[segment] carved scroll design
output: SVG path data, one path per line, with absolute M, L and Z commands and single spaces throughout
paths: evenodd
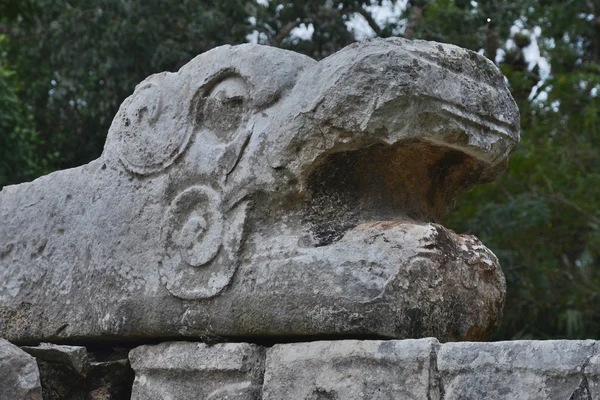
M 204 299 L 217 295 L 229 285 L 237 267 L 237 253 L 240 246 L 247 202 L 239 202 L 230 208 L 224 204 L 231 204 L 230 193 L 226 183 L 227 176 L 236 165 L 243 152 L 251 133 L 246 127 L 253 106 L 248 85 L 240 75 L 231 70 L 227 69 L 214 75 L 198 88 L 188 107 L 188 124 L 192 129 L 196 144 L 211 149 L 218 156 L 211 166 L 212 172 L 208 179 L 204 177 L 200 181 L 208 184 L 188 187 L 178 194 L 166 212 L 162 226 L 161 239 L 165 246 L 163 258 L 159 266 L 159 273 L 165 286 L 174 296 L 185 299 Z
M 135 93 L 123 103 L 111 129 L 115 130 L 119 144 L 117 148 L 119 158 L 127 170 L 136 174 L 145 175 L 161 171 L 171 165 L 185 150 L 188 145 L 194 127 L 188 123 L 187 109 L 171 105 L 172 99 L 166 99 L 160 86 L 152 82 L 147 82 L 136 89 Z
M 196 299 L 209 298 L 218 294 L 230 283 L 237 266 L 237 253 L 240 246 L 245 216 L 246 202 L 239 203 L 226 213 L 222 211 L 223 203 L 219 194 L 209 186 L 191 186 L 178 195 L 167 210 L 161 233 L 161 241 L 165 244 L 163 260 L 159 265 L 159 274 L 164 285 L 174 296 L 185 299 Z
M 193 98 L 187 99 L 186 88 L 172 87 L 173 83 L 164 75 L 155 76 L 138 87 L 132 96 L 124 101 L 111 127 L 118 141 L 117 152 L 120 160 L 127 170 L 135 174 L 146 175 L 162 171 L 172 165 L 177 158 L 185 152 L 193 134 L 200 136 L 199 143 L 207 146 L 231 143 L 243 129 L 251 112 L 252 102 L 247 81 L 233 70 L 225 69 L 217 73 L 197 90 Z
M 152 76 L 137 87 L 134 93 L 122 105 L 111 127 L 116 141 L 116 153 L 126 170 L 136 175 L 148 175 L 162 172 L 174 164 L 177 159 L 187 151 L 193 141 L 195 148 L 191 159 L 177 163 L 169 177 L 186 182 L 195 182 L 194 186 L 187 187 L 174 182 L 171 187 L 183 187 L 167 208 L 161 226 L 162 257 L 158 264 L 158 271 L 162 282 L 174 296 L 184 299 L 200 299 L 213 297 L 229 285 L 237 266 L 237 254 L 240 245 L 245 215 L 246 201 L 232 201 L 227 179 L 237 165 L 253 132 L 247 126 L 253 111 L 251 85 L 236 70 L 228 67 L 211 73 L 198 87 L 191 88 L 192 83 L 175 74 L 160 74 Z M 198 161 L 204 163 L 200 175 L 194 167 Z

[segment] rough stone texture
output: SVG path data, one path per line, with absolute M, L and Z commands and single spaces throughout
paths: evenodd
M 588 387 L 590 394 L 587 398 L 583 397 L 584 400 L 596 399 L 600 399 L 600 343 L 596 342 L 594 354 L 589 358 L 589 362 L 585 364 L 583 370 L 586 376 Z M 571 400 L 581 400 L 575 397 Z
M 394 338 L 435 336 L 442 340 L 479 340 L 495 329 L 500 319 L 506 285 L 497 260 L 476 238 L 456 234 L 436 224 L 461 193 L 476 184 L 492 180 L 503 168 L 520 135 L 518 110 L 498 69 L 483 56 L 450 45 L 393 38 L 356 43 L 319 62 L 284 50 L 253 45 L 223 46 L 200 55 L 176 73 L 155 74 L 141 83 L 121 107 L 112 124 L 102 157 L 84 166 L 47 175 L 30 183 L 5 187 L 0 193 L 0 334 L 14 341 L 114 340 L 205 336 L 256 337 L 328 335 L 371 335 Z
M 127 358 L 127 353 L 112 352 L 108 355 L 103 355 L 99 357 L 93 353 L 89 355 L 85 347 L 56 345 L 45 343 L 39 346 L 24 346 L 22 349 L 35 357 L 39 368 L 43 400 L 128 400 L 131 396 L 131 388 L 133 383 L 134 375 Z
M 264 368 L 264 349 L 258 346 L 245 343 L 226 343 L 211 345 L 200 343 L 174 342 L 151 346 L 141 346 L 131 351 L 129 357 L 136 375 L 131 400 L 179 400 L 195 399 L 218 400 L 260 400 Z
M 399 341 L 360 341 L 354 340 L 313 342 L 307 343 L 276 345 L 267 352 L 263 400 L 386 400 L 390 399 L 421 400 L 440 399 L 435 381 L 435 348 L 439 345 L 435 339 L 420 339 Z
M 73 370 L 76 374 L 84 376 L 87 374 L 87 369 L 89 364 L 87 352 L 86 348 L 81 346 L 72 346 L 56 345 L 49 343 L 43 343 L 38 346 L 24 346 L 20 348 L 40 360 L 59 363 Z
M 40 383 L 39 371 L 34 358 L 6 340 L 0 338 L 0 399 L 13 400 L 42 400 L 42 391 Z
M 266 350 L 264 365 L 264 383 L 262 378 L 264 349 L 243 343 L 230 343 L 211 346 L 195 343 L 166 343 L 156 346 L 144 346 L 133 350 L 130 355 L 136 378 L 132 399 L 143 399 L 314 400 L 483 400 L 590 400 L 600 398 L 600 341 L 521 341 L 486 343 L 463 342 L 441 344 L 434 338 L 414 340 L 349 340 L 278 344 Z
M 555 341 L 520 341 L 489 343 L 447 343 L 441 346 L 438 355 L 438 366 L 445 399 L 480 400 L 478 399 L 527 400 L 547 399 L 552 400 L 590 400 L 599 398 L 600 370 L 598 362 L 599 344 L 595 341 L 576 341 L 559 340 Z
M 447 400 L 588 400 L 600 398 L 600 341 L 520 341 L 485 343 L 465 342 L 440 344 L 435 338 L 413 340 L 349 340 L 278 344 L 268 349 L 247 343 L 223 343 L 212 345 L 203 343 L 173 342 L 135 348 L 128 354 L 135 374 L 135 383 L 127 360 L 114 356 L 100 360 L 91 354 L 88 367 L 79 368 L 82 352 L 80 347 L 46 345 L 34 350 L 40 369 L 42 389 L 34 359 L 7 341 L 0 340 L 0 399 L 39 399 L 43 399 L 104 400 L 206 399 L 211 400 L 375 400 L 410 399 Z

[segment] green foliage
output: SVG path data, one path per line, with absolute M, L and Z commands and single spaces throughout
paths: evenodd
M 3 65 L 0 59 L 0 188 L 5 185 L 32 179 L 44 172 L 43 164 L 36 158 L 35 149 L 40 142 L 32 116 L 24 106 L 17 95 L 19 83 L 16 79 L 16 73 Z M 8 39 L 4 36 L 0 35 L 0 43 Z
M 600 124 L 600 103 L 595 91 L 600 89 L 600 58 L 596 50 L 600 41 L 599 20 L 593 18 L 593 2 L 545 1 L 543 6 L 530 7 L 531 3 L 524 2 L 518 18 L 523 22 L 523 30 L 512 37 L 517 48 L 505 49 L 507 54 L 500 67 L 508 78 L 512 92 L 521 109 L 522 141 L 518 150 L 512 157 L 507 173 L 493 184 L 477 189 L 461 200 L 447 223 L 458 231 L 476 234 L 498 255 L 506 275 L 508 289 L 503 326 L 498 334 L 499 339 L 524 338 L 580 338 L 600 336 L 600 213 L 597 206 L 600 198 Z M 542 53 L 552 65 L 551 75 L 542 82 L 537 69 L 528 70 L 521 50 L 530 43 L 526 38 L 536 25 L 543 29 L 538 40 Z M 532 88 L 537 85 L 539 89 L 531 96 Z
M 83 164 L 97 157 L 101 152 L 110 123 L 120 104 L 133 90 L 136 84 L 152 73 L 176 70 L 196 55 L 221 44 L 245 42 L 250 26 L 244 0 L 212 1 L 191 0 L 180 2 L 165 0 L 139 1 L 103 0 L 8 0 L 1 22 L 12 39 L 0 47 L 5 53 L 5 61 L 17 74 L 18 81 L 27 82 L 19 96 L 34 116 L 36 127 L 43 141 L 37 150 L 42 154 L 57 154 L 52 164 L 53 168 L 60 169 Z

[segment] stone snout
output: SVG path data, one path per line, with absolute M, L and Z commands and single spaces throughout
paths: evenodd
M 508 155 L 518 141 L 518 111 L 497 69 L 485 59 L 452 47 L 420 43 L 429 49 L 428 53 L 409 41 L 368 42 L 349 47 L 322 61 L 301 74 L 289 95 L 278 105 L 265 131 L 265 157 L 272 169 L 277 188 L 256 203 L 248 225 L 257 229 L 260 235 L 249 234 L 246 244 L 252 276 L 265 265 L 282 277 L 289 297 L 297 296 L 299 302 L 311 293 L 322 305 L 339 303 L 339 298 L 352 298 L 378 310 L 372 314 L 386 315 L 379 331 L 391 336 L 414 337 L 425 334 L 445 338 L 480 339 L 496 329 L 501 316 L 505 289 L 505 281 L 496 257 L 475 238 L 457 235 L 436 224 L 451 208 L 458 196 L 478 184 L 491 181 L 505 168 Z M 349 311 L 344 314 L 344 331 L 359 334 L 364 326 L 363 313 Z M 306 289 L 305 277 L 310 268 L 319 279 Z M 318 316 L 325 319 L 339 311 L 323 306 Z M 380 309 L 380 303 L 394 303 L 394 311 Z M 263 235 L 263 227 L 269 227 L 271 234 Z M 285 312 L 295 313 L 293 306 Z
M 0 335 L 17 340 L 145 338 L 227 336 L 232 337 L 348 337 L 357 335 L 393 338 L 437 337 L 442 340 L 482 339 L 499 325 L 505 290 L 504 278 L 495 256 L 474 237 L 458 235 L 438 224 L 458 196 L 476 184 L 492 181 L 502 170 L 518 139 L 518 111 L 498 70 L 482 56 L 449 45 L 392 39 L 366 41 L 346 48 L 319 62 L 291 52 L 260 46 L 223 46 L 199 56 L 176 73 L 156 74 L 141 83 L 121 107 L 113 122 L 102 157 L 85 166 L 49 175 L 31 183 L 5 188 L 0 195 L 0 243 L 8 243 L 0 252 Z

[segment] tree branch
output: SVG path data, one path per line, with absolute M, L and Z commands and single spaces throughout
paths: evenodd
M 412 39 L 422 21 L 423 17 L 423 10 L 420 6 L 411 6 L 411 11 L 409 19 L 403 36 L 408 39 Z
M 590 10 L 591 14 L 595 17 L 597 16 L 596 13 L 594 4 L 593 4 L 592 0 L 585 0 L 586 5 L 587 5 Z
M 292 21 L 283 26 L 279 31 L 273 38 L 275 42 L 274 46 L 278 46 L 284 38 L 288 36 L 291 32 L 298 24 L 294 21 Z
M 0 34 L 4 34 L 9 36 L 13 38 L 18 38 L 24 36 L 22 33 L 17 30 L 12 28 L 8 25 L 4 24 L 0 24 Z
M 564 205 L 568 206 L 572 208 L 576 211 L 585 216 L 595 223 L 600 225 L 600 219 L 588 211 L 579 206 L 571 201 L 565 198 L 562 193 L 554 193 L 548 196 Z
M 359 8 L 354 8 L 349 10 L 350 12 L 354 12 L 359 14 L 363 16 L 368 23 L 371 28 L 375 32 L 376 36 L 380 37 L 381 36 L 383 32 L 382 30 L 373 18 L 371 14 L 368 11 L 361 7 L 357 7 Z

